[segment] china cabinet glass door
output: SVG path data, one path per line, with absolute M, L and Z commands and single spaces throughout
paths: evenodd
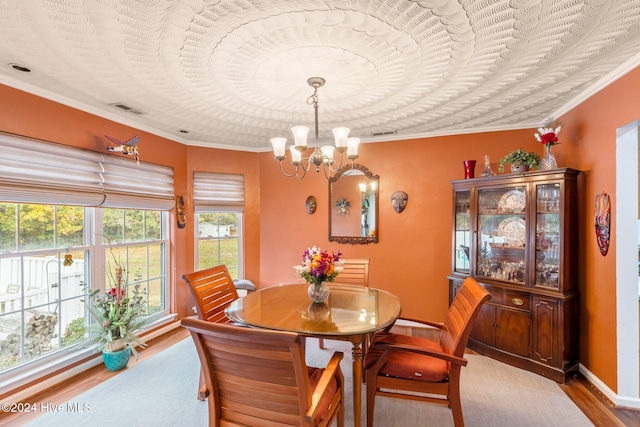
M 536 266 L 535 285 L 543 287 L 559 290 L 560 264 L 560 200 L 560 184 L 554 183 L 552 184 L 540 184 L 536 186 Z
M 527 202 L 525 186 L 484 189 L 478 190 L 478 219 L 476 276 L 482 276 L 523 285 L 526 277 L 525 266 L 525 251 L 527 236 L 526 212 Z
M 455 193 L 455 215 L 454 246 L 455 250 L 454 259 L 454 271 L 465 273 L 469 273 L 470 263 L 470 256 L 469 252 L 471 243 L 470 224 L 470 191 L 461 191 Z

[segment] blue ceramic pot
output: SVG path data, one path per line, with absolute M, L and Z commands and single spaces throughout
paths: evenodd
M 109 371 L 117 371 L 122 369 L 126 367 L 128 363 L 131 356 L 131 348 L 127 346 L 125 349 L 118 351 L 110 352 L 103 350 L 103 360 L 106 367 Z

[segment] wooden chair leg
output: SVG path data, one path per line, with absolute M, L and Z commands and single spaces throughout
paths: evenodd
M 374 413 L 374 408 L 376 393 L 376 386 L 377 382 L 376 379 L 376 375 L 369 375 L 368 371 L 366 376 L 364 375 L 367 384 L 366 389 L 366 421 L 367 427 L 373 427 Z
M 198 390 L 197 399 L 203 401 L 207 399 L 208 398 L 209 392 L 206 386 L 203 373 L 201 369 L 200 372 L 200 376 Z
M 461 403 L 459 383 L 459 378 L 449 385 L 449 401 L 453 416 L 454 422 L 454 427 L 464 427 L 464 421 Z
M 324 343 L 324 339 L 323 338 L 319 338 L 318 340 L 319 344 L 319 348 L 321 349 L 325 349 Z

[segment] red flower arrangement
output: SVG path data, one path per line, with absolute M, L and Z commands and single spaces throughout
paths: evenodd
M 534 134 L 535 138 L 540 142 L 546 146 L 552 146 L 558 144 L 558 135 L 562 127 L 563 123 L 559 120 L 547 119 L 544 123 L 542 127 L 538 128 L 538 132 Z

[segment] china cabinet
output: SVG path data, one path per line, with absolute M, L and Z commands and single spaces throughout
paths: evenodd
M 449 294 L 451 302 L 466 276 L 472 276 L 490 292 L 492 297 L 483 307 L 472 330 L 468 346 L 472 349 L 502 361 L 545 376 L 559 382 L 565 382 L 569 373 L 577 369 L 577 341 L 578 335 L 577 302 L 577 255 L 578 251 L 577 230 L 577 169 L 558 169 L 453 181 L 453 252 L 452 273 L 449 277 Z

